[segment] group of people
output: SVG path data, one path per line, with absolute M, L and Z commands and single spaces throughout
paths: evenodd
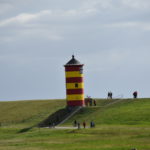
M 87 98 L 85 98 L 85 105 L 88 106 L 96 106 L 96 100 L 91 98 L 90 96 L 87 96 Z
M 107 97 L 107 99 L 112 99 L 113 98 L 113 94 L 110 90 L 110 92 L 108 92 Z M 133 93 L 133 98 L 137 98 L 138 94 L 137 90 L 136 92 L 135 90 Z
M 79 121 L 78 123 L 75 119 L 74 123 L 74 127 L 78 127 L 79 130 L 81 127 L 81 125 Z M 95 124 L 92 120 L 90 123 L 90 128 L 94 128 L 95 126 Z M 85 121 L 84 120 L 82 124 L 84 129 L 85 127 L 86 129 L 87 125 Z
M 112 99 L 113 94 L 110 90 L 110 92 L 108 92 L 107 98 L 110 99 Z

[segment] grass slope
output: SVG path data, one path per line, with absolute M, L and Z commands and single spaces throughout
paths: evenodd
M 4 102 L 0 102 L 0 123 L 4 126 L 10 126 L 14 125 L 19 127 L 20 126 L 31 126 L 36 124 L 48 117 L 48 116 L 56 111 L 61 108 L 65 107 L 65 100 L 32 100 L 28 101 L 14 101 Z
M 92 120 L 98 125 L 105 124 L 118 125 L 116 124 L 129 125 L 138 125 L 136 124 L 143 125 L 150 125 L 150 99 L 135 99 L 137 100 L 129 99 L 124 99 L 115 103 L 115 100 L 104 100 L 97 100 L 98 104 L 98 106 L 96 107 L 88 107 L 84 108 L 78 113 L 65 123 L 67 125 L 71 124 L 74 120 L 79 120 L 77 121 L 82 122 L 84 121 L 89 122 Z
M 63 125 L 71 125 L 75 118 L 76 119 L 81 122 L 85 119 L 88 123 L 93 119 L 96 123 L 96 128 L 79 129 L 63 129 L 63 130 L 44 128 L 33 128 L 27 132 L 19 133 L 20 129 L 25 126 L 33 125 L 44 119 L 49 115 L 59 109 L 65 106 L 65 101 L 51 101 L 47 100 L 41 101 L 31 101 L 9 102 L 0 102 L 0 119 L 3 124 L 0 128 L 0 150 L 61 150 L 115 150 L 131 150 L 131 148 L 136 148 L 139 150 L 150 150 L 150 117 L 150 99 L 139 99 L 135 100 L 129 99 L 119 101 L 115 104 L 116 100 L 97 100 L 97 106 L 89 107 L 85 108 L 79 113 L 75 115 Z
M 92 119 L 97 125 L 106 124 L 117 124 L 136 125 L 134 124 L 149 125 L 150 123 L 150 99 L 135 99 L 137 100 L 129 99 L 125 99 L 117 102 L 117 100 L 101 100 L 97 99 L 97 106 L 83 108 L 82 110 L 66 122 L 65 125 L 72 125 L 73 120 L 77 120 L 81 122 L 85 121 L 90 122 Z M 65 100 L 33 100 L 29 101 L 26 101 L 0 102 L 0 123 L 3 125 L 24 125 L 28 126 L 30 125 L 34 125 L 38 123 L 46 118 L 51 114 L 59 109 L 64 108 L 66 104 Z
M 0 150 L 61 150 L 115 150 L 131 150 L 131 148 L 136 148 L 139 150 L 149 150 L 150 148 L 150 128 L 148 127 L 123 126 L 112 126 L 104 125 L 106 126 L 97 127 L 93 129 L 87 129 L 73 130 L 69 129 L 61 130 L 44 128 L 40 129 L 34 128 L 31 130 L 27 132 L 23 133 L 18 133 L 18 129 L 12 128 L 0 128 Z

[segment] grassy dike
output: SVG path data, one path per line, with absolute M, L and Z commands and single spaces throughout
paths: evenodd
M 97 107 L 87 107 L 82 109 L 79 113 L 74 116 L 64 124 L 68 125 L 72 123 L 75 119 L 76 120 L 80 122 L 86 121 L 87 123 L 91 121 L 92 120 L 98 125 L 141 125 L 150 125 L 150 99 L 135 99 L 137 100 L 129 99 L 125 99 L 121 100 L 99 100 L 98 103 Z
M 76 119 L 81 122 L 84 120 L 88 122 L 94 120 L 96 124 L 96 128 L 90 129 L 91 128 L 83 129 L 64 129 L 34 128 L 28 131 L 29 132 L 19 133 L 20 129 L 34 124 L 43 119 L 55 111 L 65 106 L 65 101 L 61 100 L 57 100 L 51 101 L 50 100 L 36 101 L 0 102 L 0 118 L 1 122 L 5 121 L 0 128 L 0 150 L 61 150 L 125 150 L 129 150 L 132 148 L 136 148 L 139 150 L 150 150 L 150 99 L 139 99 L 135 100 L 127 99 L 121 101 L 117 103 L 112 103 L 116 100 L 97 100 L 97 107 L 89 107 L 85 108 L 80 112 L 67 121 L 63 126 L 68 126 L 72 125 L 73 120 Z M 18 108 L 20 116 L 18 119 Z M 19 107 L 24 107 L 22 109 Z
M 60 109 L 65 107 L 66 103 L 65 100 L 27 100 L 25 101 L 16 101 L 0 102 L 0 122 L 2 126 L 8 126 L 23 127 L 27 127 L 35 125 L 46 118 L 51 114 Z

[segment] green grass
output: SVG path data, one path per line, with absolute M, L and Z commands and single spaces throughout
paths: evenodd
M 85 122 L 89 122 L 92 120 L 98 125 L 104 124 L 117 125 L 150 125 L 150 99 L 135 99 L 137 100 L 129 99 L 125 99 L 121 101 L 116 102 L 118 103 L 112 103 L 116 100 L 110 100 L 105 103 L 103 101 L 105 100 L 97 100 L 98 102 L 98 106 L 96 107 L 88 107 L 84 108 L 78 113 L 65 123 L 67 125 L 71 124 L 74 120 L 76 120 L 80 122 L 87 121 Z M 110 105 L 111 102 L 112 104 Z
M 97 106 L 83 108 L 82 110 L 67 121 L 63 126 L 72 126 L 72 124 L 75 119 L 81 123 L 85 120 L 89 124 L 90 120 L 94 120 L 96 124 L 96 128 L 77 129 L 63 129 L 37 128 L 33 128 L 27 132 L 19 133 L 20 129 L 34 125 L 41 121 L 54 112 L 59 109 L 65 107 L 65 100 L 50 100 L 28 101 L 4 102 L 0 102 L 0 122 L 3 124 L 0 128 L 0 150 L 61 150 L 125 150 L 129 150 L 132 148 L 136 148 L 139 150 L 150 150 L 150 99 L 125 99 L 115 104 L 116 100 L 97 100 Z
M 78 130 L 78 129 L 74 130 L 68 129 L 64 130 L 52 129 L 42 128 L 44 129 L 39 129 L 35 128 L 25 133 L 18 133 L 18 129 L 12 128 L 4 128 L 0 129 L 0 150 L 55 150 L 60 150 L 58 149 L 65 150 L 110 150 L 130 150 L 130 149 L 135 147 L 139 150 L 149 150 L 150 148 L 150 142 L 149 144 L 150 136 L 150 128 L 145 126 L 146 127 L 126 126 L 110 126 L 106 125 L 93 129 L 82 129 Z
M 38 123 L 48 117 L 48 116 L 56 111 L 61 108 L 65 107 L 65 100 L 32 100 L 28 101 L 20 101 L 0 102 L 0 122 L 2 125 L 3 126 L 18 126 L 25 127 L 32 126 Z

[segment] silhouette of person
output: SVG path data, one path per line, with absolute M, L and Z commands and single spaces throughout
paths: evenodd
M 80 129 L 80 123 L 79 122 L 77 123 L 78 129 Z
M 95 127 L 95 124 L 92 120 L 90 123 L 90 127 L 92 128 Z
M 133 91 L 133 98 L 137 98 L 137 94 L 138 94 L 136 90 L 134 93 Z
M 76 128 L 77 124 L 77 121 L 75 119 L 74 121 L 74 125 Z
M 94 106 L 96 106 L 96 100 L 95 99 L 93 100 Z
M 107 99 L 111 98 L 110 97 L 110 92 L 108 92 Z
M 86 128 L 86 122 L 84 120 L 83 125 L 83 127 Z
M 112 99 L 113 94 L 114 93 L 110 92 L 110 99 Z

